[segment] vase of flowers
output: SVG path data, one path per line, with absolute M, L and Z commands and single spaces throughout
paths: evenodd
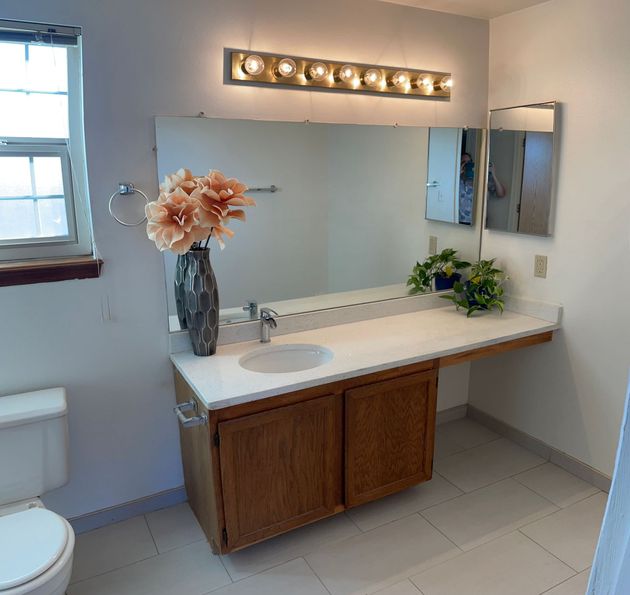
M 217 285 L 210 259 L 209 240 L 214 237 L 222 250 L 225 246 L 224 236 L 232 238 L 234 233 L 227 225 L 233 219 L 245 220 L 245 211 L 233 207 L 255 206 L 254 200 L 244 195 L 248 187 L 233 178 L 227 178 L 219 171 L 210 171 L 207 176 L 194 177 L 189 169 L 180 169 L 177 173 L 167 176 L 161 185 L 159 198 L 146 206 L 148 237 L 155 242 L 160 251 L 170 250 L 178 255 L 179 276 L 175 280 L 175 294 L 181 328 L 188 328 L 194 353 L 205 356 L 215 354 L 218 335 L 219 313 L 219 298 Z

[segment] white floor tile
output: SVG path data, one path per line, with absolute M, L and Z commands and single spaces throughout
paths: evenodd
M 536 595 L 568 578 L 574 571 L 518 532 L 514 532 L 457 557 L 411 578 L 412 582 L 426 595 Z
M 598 488 L 584 481 L 552 463 L 548 463 L 515 476 L 516 480 L 551 501 L 559 507 L 564 508 L 598 492 Z
M 240 551 L 222 557 L 223 562 L 233 580 L 237 581 L 272 567 L 305 555 L 324 544 L 340 540 L 360 533 L 359 529 L 343 513 L 295 530 L 252 546 Z
M 499 435 L 473 420 L 468 418 L 462 418 L 437 426 L 441 436 L 449 439 L 463 449 L 469 449 L 500 438 Z
M 229 576 L 223 567 L 218 556 L 213 556 L 207 542 L 197 542 L 122 568 L 70 586 L 67 595 L 202 595 L 230 583 Z
M 146 515 L 148 525 L 157 547 L 160 553 L 205 539 L 205 536 L 187 502 L 150 513 Z
M 499 439 L 488 443 L 436 461 L 435 468 L 441 475 L 461 489 L 468 492 L 493 483 L 537 466 L 546 462 L 542 458 L 505 439 Z
M 392 586 L 379 591 L 373 594 L 376 595 L 421 595 L 420 591 L 417 588 L 410 580 L 406 580 Z
M 211 595 L 329 595 L 320 581 L 302 558 L 294 560 L 281 565 L 213 592 Z
M 444 435 L 440 431 L 440 425 L 436 429 L 434 448 L 434 460 L 438 460 L 459 452 L 462 452 L 464 449 L 461 445 L 457 444 L 450 436 Z
M 520 527 L 550 514 L 559 509 L 548 501 L 512 479 L 508 479 L 461 496 L 425 510 L 421 514 L 461 548 L 465 550 L 469 550 L 481 544 L 511 532 Z
M 589 568 L 548 591 L 546 591 L 544 595 L 585 595 L 590 575 L 590 568 Z
M 600 530 L 602 520 L 607 499 L 607 495 L 601 492 L 559 511 L 543 519 L 522 528 L 521 531 L 577 571 L 583 571 L 591 565 Z
M 74 553 L 72 582 L 92 577 L 133 563 L 156 555 L 157 551 L 153 540 L 144 517 L 140 516 L 85 533 L 77 536 Z
M 362 531 L 367 531 L 384 524 L 404 517 L 462 494 L 462 491 L 434 472 L 432 479 L 422 484 L 373 502 L 348 510 L 347 513 Z
M 325 546 L 306 556 L 307 561 L 332 595 L 362 594 L 376 591 L 399 582 L 412 574 L 439 563 L 460 553 L 455 546 L 425 520 L 415 514 L 400 520 L 384 525 L 373 530 L 328 546 Z

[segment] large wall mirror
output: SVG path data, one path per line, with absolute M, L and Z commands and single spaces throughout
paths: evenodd
M 491 110 L 490 121 L 488 177 L 487 188 L 486 227 L 490 229 L 524 234 L 550 236 L 550 220 L 553 192 L 554 154 L 554 134 L 556 115 L 556 102 L 545 103 L 495 110 Z
M 406 281 L 416 261 L 422 261 L 428 256 L 430 235 L 437 237 L 438 249 L 455 248 L 464 260 L 478 259 L 480 235 L 474 192 L 460 222 L 459 189 L 445 199 L 458 213 L 450 213 L 448 223 L 428 220 L 427 196 L 430 168 L 439 166 L 439 157 L 432 154 L 430 139 L 435 130 L 452 130 L 447 169 L 463 185 L 471 182 L 471 168 L 462 167 L 462 149 L 475 161 L 485 131 L 454 129 L 284 122 L 177 117 L 157 117 L 156 126 L 159 179 L 186 166 L 196 175 L 205 175 L 210 167 L 235 177 L 257 191 L 245 193 L 255 199 L 258 205 L 247 210 L 247 222 L 234 221 L 230 226 L 236 233 L 222 252 L 213 242 L 211 256 L 219 288 L 221 325 L 247 321 L 256 314 L 247 304 L 272 307 L 281 315 L 409 296 Z M 170 329 L 179 331 L 173 289 L 176 255 L 164 252 Z M 452 181 L 452 193 L 458 184 Z M 467 137 L 470 144 L 461 144 Z

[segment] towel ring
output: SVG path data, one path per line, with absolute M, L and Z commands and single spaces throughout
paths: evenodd
M 113 207 L 114 199 L 118 196 L 127 196 L 136 193 L 140 194 L 148 205 L 149 199 L 145 193 L 139 189 L 135 187 L 133 183 L 119 183 L 118 190 L 111 195 L 108 206 L 110 215 L 112 216 L 115 221 L 124 226 L 130 227 L 139 226 L 147 220 L 146 214 L 140 221 L 130 223 L 122 220 L 115 215 L 113 211 Z

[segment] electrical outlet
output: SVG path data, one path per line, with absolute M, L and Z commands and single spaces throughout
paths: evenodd
M 534 270 L 534 276 L 541 278 L 546 278 L 547 274 L 547 255 L 535 255 Z
M 436 255 L 438 250 L 437 246 L 438 244 L 438 240 L 437 236 L 429 236 L 429 255 Z

